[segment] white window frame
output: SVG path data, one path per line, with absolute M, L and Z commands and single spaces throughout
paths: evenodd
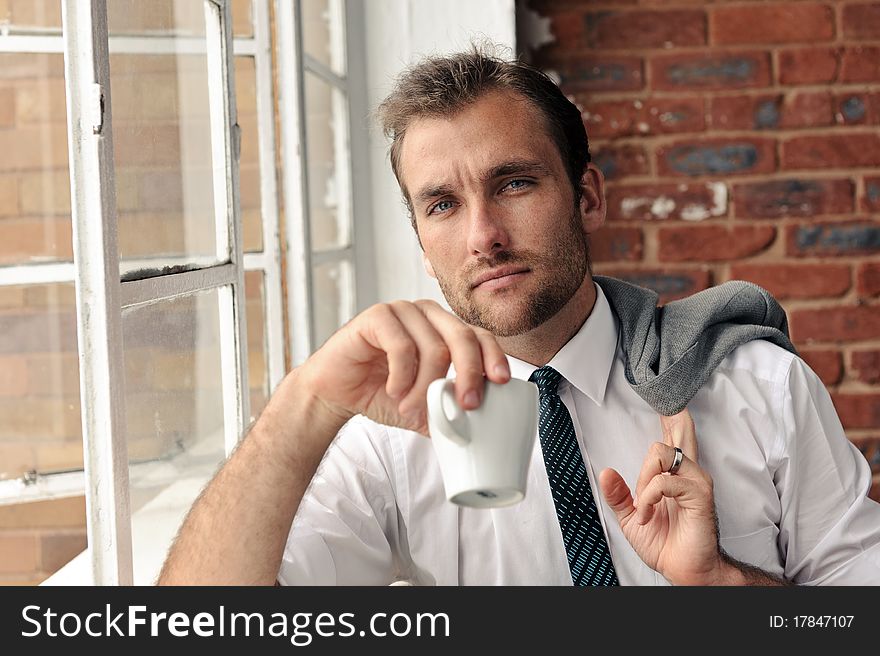
M 85 469 L 51 473 L 29 472 L 18 479 L 0 481 L 0 505 L 86 494 L 89 549 L 94 583 L 123 585 L 132 581 L 132 559 L 129 476 L 138 466 L 128 462 L 124 431 L 124 381 L 122 372 L 121 310 L 207 289 L 220 289 L 224 398 L 227 453 L 243 436 L 249 422 L 243 282 L 245 271 L 261 272 L 265 318 L 265 348 L 269 393 L 280 383 L 290 365 L 298 365 L 314 350 L 311 270 L 323 262 L 345 262 L 351 267 L 343 319 L 375 300 L 369 176 L 352 176 L 352 170 L 368 171 L 366 88 L 363 33 L 347 32 L 336 50 L 345 53 L 346 78 L 338 76 L 299 51 L 298 22 L 283 20 L 299 14 L 299 0 L 275 0 L 282 125 L 280 141 L 285 167 L 283 178 L 288 224 L 281 235 L 277 187 L 272 34 L 270 23 L 271 0 L 252 0 L 253 36 L 231 38 L 230 0 L 204 0 L 219 10 L 221 31 L 215 31 L 210 45 L 203 38 L 122 36 L 107 39 L 106 0 L 58 0 L 64 9 L 63 35 L 52 29 L 7 29 L 0 33 L 0 52 L 65 54 L 73 222 L 88 213 L 93 222 L 74 229 L 75 260 L 0 267 L 0 286 L 76 282 Z M 216 172 L 218 258 L 118 259 L 110 106 L 109 52 L 198 54 L 213 50 L 222 52 L 223 66 L 208 75 L 225 79 L 225 91 L 210 97 L 215 106 L 222 104 L 226 120 L 212 127 L 213 147 L 226 153 L 227 170 Z M 301 80 L 308 69 L 345 94 L 347 102 L 343 110 L 348 134 L 337 140 L 336 158 L 342 183 L 341 216 L 348 216 L 351 246 L 313 254 L 308 233 L 308 186 L 298 147 L 304 142 Z M 234 57 L 254 58 L 260 179 L 262 251 L 242 252 L 238 195 L 238 142 L 233 81 Z M 362 3 L 333 0 L 333 18 L 349 25 L 363 25 Z M 288 267 L 288 319 L 290 341 L 286 341 L 282 265 L 285 249 Z M 183 265 L 188 269 L 176 274 L 154 275 L 156 266 Z M 296 341 L 306 325 L 308 341 Z M 297 85 L 285 84 L 293 69 Z M 308 289 L 307 303 L 301 303 L 298 296 Z

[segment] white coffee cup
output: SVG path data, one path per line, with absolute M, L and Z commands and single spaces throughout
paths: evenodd
M 503 507 L 517 503 L 525 497 L 528 469 L 537 432 L 538 404 L 538 388 L 532 383 L 512 378 L 507 384 L 497 384 L 486 380 L 483 401 L 477 409 L 464 411 L 454 398 L 454 379 L 434 380 L 428 387 L 427 398 L 429 431 L 440 466 L 447 499 L 458 505 L 479 508 Z

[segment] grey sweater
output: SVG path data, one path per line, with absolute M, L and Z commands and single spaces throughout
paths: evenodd
M 657 308 L 658 293 L 611 277 L 594 276 L 594 280 L 603 290 L 619 322 L 622 348 L 625 358 L 625 375 L 632 388 L 660 414 L 671 415 L 681 411 L 708 379 L 720 362 L 738 346 L 754 339 L 766 339 L 796 354 L 795 348 L 788 337 L 788 325 L 784 310 L 767 291 L 756 285 L 742 281 L 731 281 Z

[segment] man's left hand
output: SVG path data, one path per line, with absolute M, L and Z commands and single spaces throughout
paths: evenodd
M 625 536 L 643 561 L 675 585 L 723 585 L 730 582 L 731 566 L 720 554 L 712 478 L 698 464 L 698 449 L 694 424 L 688 410 L 672 416 L 661 416 L 664 441 L 652 445 L 644 462 L 636 485 L 635 498 L 619 473 L 610 467 L 600 473 L 599 482 L 608 503 L 615 513 Z M 668 473 L 675 456 L 675 446 L 683 451 L 682 463 L 676 473 Z

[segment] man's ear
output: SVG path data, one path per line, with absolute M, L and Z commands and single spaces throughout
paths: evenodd
M 432 265 L 423 250 L 422 255 L 423 263 L 426 273 L 432 278 L 436 279 L 436 275 Z
M 582 223 L 587 234 L 593 233 L 603 225 L 606 217 L 606 203 L 604 185 L 604 176 L 599 168 L 589 162 L 583 173 L 580 186 L 581 196 L 579 207 Z

